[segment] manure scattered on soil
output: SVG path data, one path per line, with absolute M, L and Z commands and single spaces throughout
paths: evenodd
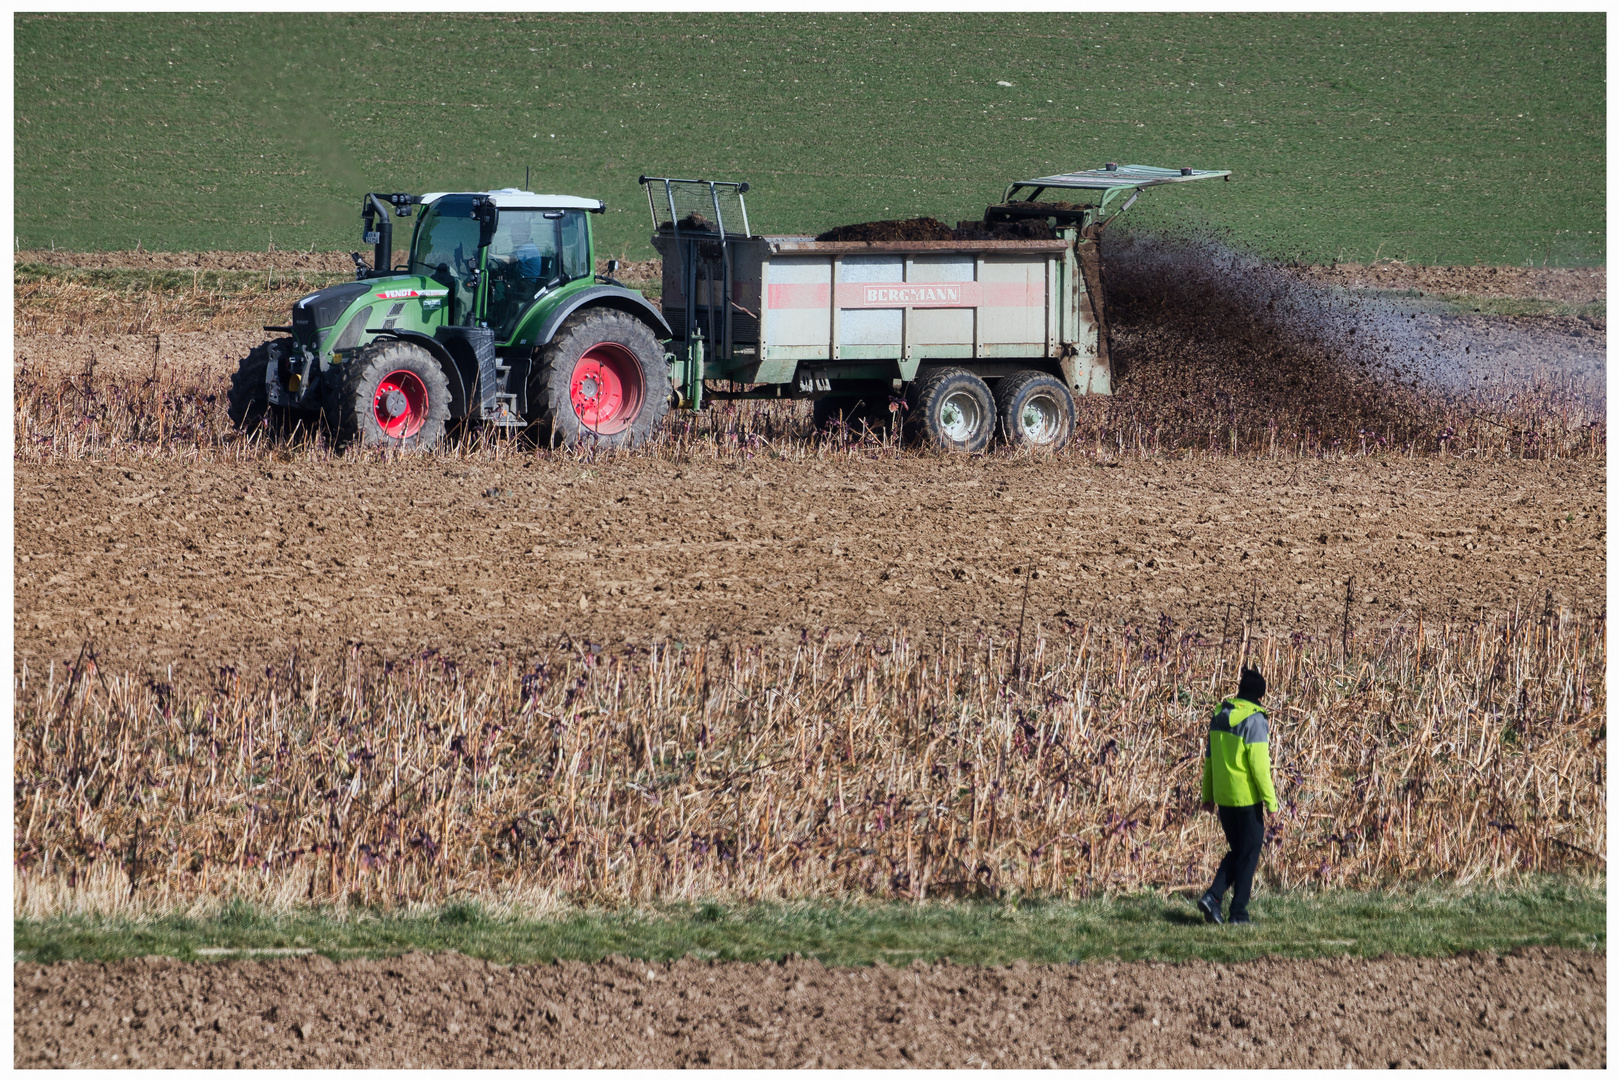
M 1111 327 L 1115 382 L 1112 401 L 1083 403 L 1135 415 L 1162 445 L 1221 445 L 1235 430 L 1243 447 L 1273 434 L 1283 447 L 1301 440 L 1324 447 L 1359 445 L 1433 449 L 1436 440 L 1455 438 L 1473 421 L 1527 431 L 1576 428 L 1606 422 L 1600 374 L 1605 368 L 1605 341 L 1588 353 L 1532 348 L 1504 356 L 1498 343 L 1483 340 L 1500 321 L 1428 314 L 1386 297 L 1321 288 L 1287 266 L 1267 263 L 1206 239 L 1126 234 L 1108 239 L 1103 254 L 1106 312 Z

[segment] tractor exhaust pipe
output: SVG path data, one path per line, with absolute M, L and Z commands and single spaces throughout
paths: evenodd
M 380 275 L 391 270 L 392 240 L 392 226 L 390 208 L 374 193 L 366 193 L 362 208 L 364 223 L 363 242 L 374 245 L 373 274 Z
M 373 274 L 379 276 L 391 273 L 393 226 L 390 205 L 398 216 L 407 217 L 411 215 L 410 207 L 420 203 L 420 197 L 404 193 L 381 194 L 377 193 L 366 193 L 362 205 L 362 212 L 364 223 L 363 242 L 374 245 Z

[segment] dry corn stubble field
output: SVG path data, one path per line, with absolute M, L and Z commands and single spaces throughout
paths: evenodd
M 17 913 L 205 908 L 229 891 L 272 906 L 431 903 L 469 893 L 520 906 L 665 897 L 1062 895 L 1201 882 L 1217 854 L 1212 823 L 1195 815 L 1197 737 L 1246 648 L 1270 673 L 1282 798 L 1261 887 L 1509 880 L 1524 871 L 1599 873 L 1604 846 L 1605 420 L 1578 381 L 1606 348 L 1574 319 L 1446 325 L 1511 354 L 1524 382 L 1457 405 L 1346 373 L 1330 347 L 1273 345 L 1261 288 L 1224 325 L 1241 330 L 1210 346 L 1182 307 L 1157 317 L 1152 296 L 1121 303 L 1116 343 L 1135 369 L 1113 401 L 1088 409 L 1077 445 L 1053 459 L 940 459 L 877 441 L 810 440 L 793 409 L 718 412 L 641 454 L 542 453 L 474 440 L 422 459 L 330 455 L 319 439 L 278 446 L 223 430 L 222 377 L 260 335 L 243 327 L 116 337 L 57 332 L 18 338 L 16 478 Z M 1274 1020 L 1263 1035 L 1231 1035 L 1232 1060 L 1363 1060 L 1359 1043 L 1285 1043 Z M 1472 1026 L 1428 1061 L 1556 1063 L 1555 1047 L 1501 1045 Z M 330 1012 L 334 1042 L 295 1036 L 294 1059 L 315 1063 L 382 1035 Z M 852 1018 L 894 1052 L 922 1030 L 905 1015 Z M 532 1036 L 577 1064 L 591 1053 L 531 1009 Z M 1002 1031 L 984 1046 L 1020 1054 L 1043 1037 Z M 759 1045 L 748 1022 L 718 1029 L 719 1046 Z M 632 1059 L 661 1063 L 678 1025 Z M 136 969 L 130 977 L 168 986 L 176 972 Z M 1358 310 L 1331 307 L 1322 338 Z M 1606 1055 L 1602 1030 L 1573 1061 Z M 201 1047 L 204 1022 L 174 1030 Z M 1193 274 L 1170 300 L 1208 287 Z

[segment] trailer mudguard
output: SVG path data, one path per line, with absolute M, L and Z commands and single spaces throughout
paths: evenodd
M 450 414 L 452 418 L 460 419 L 469 416 L 468 385 L 475 381 L 476 370 L 462 371 L 462 364 L 446 347 L 442 342 L 427 334 L 406 330 L 390 330 L 377 336 L 390 336 L 420 346 L 438 361 L 448 380 L 451 397 Z
M 615 286 L 593 286 L 571 294 L 546 316 L 536 333 L 531 335 L 524 332 L 526 317 L 513 338 L 528 338 L 537 347 L 543 347 L 551 341 L 561 324 L 571 314 L 584 306 L 603 306 L 623 310 L 645 321 L 663 341 L 674 337 L 673 331 L 660 312 L 635 291 Z

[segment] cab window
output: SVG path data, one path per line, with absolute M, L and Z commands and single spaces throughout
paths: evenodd
M 472 302 L 471 280 L 476 267 L 479 224 L 472 216 L 472 200 L 470 196 L 444 196 L 425 209 L 417 224 L 412 246 L 409 272 L 426 276 L 451 289 L 451 319 L 458 322 Z
M 537 298 L 552 289 L 590 273 L 587 226 L 580 211 L 525 209 L 503 209 L 489 255 L 490 278 L 489 325 L 497 330 L 497 340 L 508 341 L 515 332 L 522 315 Z
M 561 225 L 562 256 L 564 273 L 569 280 L 592 275 L 593 269 L 590 264 L 588 233 L 584 211 L 569 211 L 564 213 Z

